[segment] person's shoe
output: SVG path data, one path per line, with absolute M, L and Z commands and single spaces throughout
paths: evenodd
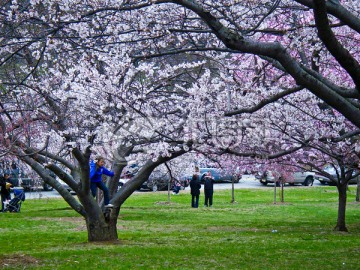
M 112 204 L 109 204 L 105 205 L 105 208 L 112 208 L 114 206 Z

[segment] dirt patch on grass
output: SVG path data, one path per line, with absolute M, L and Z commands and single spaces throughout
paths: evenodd
M 11 268 L 15 267 L 33 265 L 37 265 L 39 264 L 39 260 L 31 256 L 22 254 L 15 254 L 13 255 L 5 256 L 1 256 L 0 259 L 0 268 L 4 268 L 11 267 Z
M 165 201 L 159 201 L 154 203 L 156 204 L 154 205 L 177 205 L 178 203 L 171 202 Z
M 84 218 L 80 217 L 60 217 L 56 218 L 52 217 L 39 217 L 37 218 L 32 218 L 35 220 L 45 220 L 58 221 L 62 221 L 74 223 L 78 224 L 79 223 L 84 223 Z
M 78 231 L 85 231 L 87 230 L 86 225 L 84 218 L 80 217 L 61 217 L 57 218 L 45 217 L 40 217 L 38 218 L 33 219 L 36 220 L 40 220 L 53 221 L 70 223 L 78 226 L 73 230 Z
M 129 245 L 129 241 L 122 240 L 116 239 L 118 240 L 99 241 L 97 241 L 85 243 L 86 245 L 91 246 L 105 246 L 122 245 Z
M 356 205 L 360 204 L 360 202 L 355 201 L 351 201 L 347 203 L 350 205 Z

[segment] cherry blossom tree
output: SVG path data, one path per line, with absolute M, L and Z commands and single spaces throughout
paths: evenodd
M 283 72 L 282 77 L 291 79 L 293 84 L 307 89 L 341 113 L 353 123 L 359 127 L 358 117 L 359 65 L 357 57 L 358 40 L 360 21 L 358 16 L 359 8 L 357 1 L 327 1 L 323 0 L 309 1 L 275 1 L 274 3 L 247 1 L 243 4 L 238 1 L 207 1 L 203 3 L 199 1 L 183 1 L 151 1 L 157 3 L 175 3 L 185 8 L 184 14 L 178 22 L 170 26 L 169 33 L 184 33 L 194 36 L 207 35 L 213 42 L 220 41 L 217 46 L 213 46 L 214 50 L 227 50 L 233 53 L 245 53 L 257 55 L 274 67 Z M 190 24 L 183 23 L 194 14 L 197 20 Z M 276 97 L 288 95 L 296 90 L 289 91 L 280 91 Z M 178 48 L 184 50 L 196 49 L 187 43 L 185 48 Z M 227 114 L 232 115 L 242 112 L 236 109 Z M 203 50 L 212 50 L 206 46 L 198 46 Z M 192 10 L 187 17 L 185 12 Z
M 224 149 L 218 149 L 219 153 L 223 152 L 246 158 L 251 158 L 248 162 L 249 166 L 256 159 L 256 166 L 262 164 L 268 169 L 279 172 L 282 177 L 291 183 L 293 172 L 301 170 L 313 171 L 330 179 L 337 188 L 339 197 L 338 216 L 335 230 L 347 231 L 345 219 L 347 195 L 347 188 L 349 181 L 359 175 L 359 156 L 360 143 L 358 138 L 360 130 L 335 110 L 325 104 L 315 97 L 308 94 L 297 93 L 291 97 L 284 98 L 252 114 L 252 122 L 265 130 L 261 133 L 252 127 L 243 138 L 242 144 L 234 144 Z M 330 166 L 336 170 L 336 176 L 332 175 L 325 169 Z M 281 109 L 275 108 L 281 105 Z M 256 134 L 263 134 L 257 137 Z
M 359 105 L 359 89 L 358 38 L 360 26 L 358 1 L 299 0 L 295 1 L 193 1 L 187 0 L 107 1 L 106 5 L 95 1 L 47 1 L 10 1 L 1 6 L 0 74 L 2 95 L 1 104 L 1 147 L 4 153 L 16 155 L 32 166 L 42 178 L 57 189 L 72 207 L 86 217 L 90 240 L 100 240 L 104 234 L 110 239 L 116 238 L 116 220 L 122 203 L 147 177 L 156 166 L 186 152 L 195 143 L 196 150 L 207 154 L 213 148 L 232 154 L 241 149 L 241 156 L 254 158 L 256 163 L 266 157 L 273 160 L 296 151 L 312 142 L 305 131 L 303 141 L 294 143 L 294 138 L 289 139 L 283 127 L 272 121 L 272 110 L 284 110 L 284 99 L 306 100 L 310 93 L 334 108 L 354 125 L 360 128 Z M 99 207 L 95 207 L 88 188 L 88 163 L 92 149 L 98 152 L 113 153 L 116 175 L 109 183 L 116 208 L 109 220 L 105 220 Z M 119 192 L 114 192 L 126 158 L 133 153 L 145 153 L 148 160 L 136 177 Z M 45 165 L 78 192 L 81 199 L 80 204 L 61 188 L 59 183 L 45 172 Z M 271 122 L 271 139 L 265 142 L 262 136 Z M 273 103 L 264 113 L 247 115 Z M 107 232 L 93 230 L 106 223 Z M 284 114 L 284 119 L 291 115 L 290 111 Z M 254 134 L 259 138 L 245 139 Z M 232 117 L 225 121 L 224 114 Z
M 161 71 L 145 74 L 142 64 L 135 69 L 116 65 L 112 67 L 91 57 L 86 51 L 81 56 L 71 56 L 79 62 L 74 69 L 69 68 L 63 69 L 64 64 L 59 57 L 51 65 L 45 60 L 39 61 L 39 65 L 44 67 L 43 71 L 33 72 L 24 82 L 19 83 L 8 77 L 4 85 L 1 120 L 1 146 L 8 155 L 17 156 L 32 167 L 44 180 L 58 191 L 72 208 L 85 218 L 88 230 L 89 241 L 100 241 L 117 239 L 117 220 L 121 206 L 125 201 L 149 176 L 155 167 L 191 150 L 191 141 L 183 142 L 181 119 L 187 112 L 182 110 L 181 99 L 183 93 L 172 92 L 175 79 L 184 76 L 184 66 L 173 66 L 165 69 L 173 69 L 171 76 L 174 82 L 169 79 L 169 75 Z M 111 154 L 109 159 L 114 162 L 113 169 L 117 175 L 107 182 L 112 195 L 112 202 L 115 206 L 112 211 L 103 213 L 102 204 L 98 205 L 89 193 L 89 169 L 88 162 L 93 151 Z M 130 154 L 141 155 L 142 165 L 139 172 L 117 192 L 118 182 L 122 170 L 126 165 L 126 159 Z M 50 175 L 49 170 L 53 172 L 76 192 L 78 200 L 73 197 L 60 183 Z M 30 55 L 28 61 L 24 61 L 17 71 L 16 79 L 27 73 L 21 71 L 27 68 L 35 59 Z M 51 51 L 48 56 L 54 56 Z M 119 76 L 122 81 L 118 83 Z M 179 75 L 175 76 L 176 70 Z
M 304 89 L 261 108 L 255 112 L 242 114 L 232 118 L 225 118 L 223 113 L 229 105 L 227 91 L 222 91 L 217 95 L 218 89 L 235 89 L 238 85 L 238 76 L 229 76 L 230 65 L 225 65 L 217 67 L 217 74 L 204 74 L 201 79 L 201 87 L 207 88 L 206 95 L 196 97 L 200 99 L 192 104 L 190 99 L 191 117 L 187 125 L 196 142 L 202 142 L 194 145 L 194 149 L 215 160 L 230 161 L 232 166 L 239 166 L 244 170 L 250 171 L 259 170 L 259 164 L 271 170 L 278 171 L 283 179 L 291 183 L 292 179 L 292 173 L 299 170 L 310 170 L 324 175 L 330 178 L 337 187 L 339 192 L 339 207 L 338 220 L 335 229 L 346 231 L 345 219 L 346 199 L 347 186 L 350 179 L 357 176 L 359 169 L 359 151 L 360 147 L 358 137 L 359 129 L 338 112 L 309 92 Z M 255 94 L 250 88 L 246 91 L 231 91 L 231 103 L 248 105 L 261 103 L 263 97 Z M 258 71 L 255 65 L 248 65 L 246 76 L 242 80 L 242 84 L 252 84 Z M 332 166 L 338 169 L 338 178 L 331 176 L 324 170 L 325 166 Z M 266 87 L 266 81 L 261 80 L 256 82 L 257 88 Z M 274 72 L 266 76 L 268 80 L 275 80 L 278 74 Z M 197 104 L 203 104 L 202 108 L 196 110 Z M 268 91 L 278 91 L 275 86 Z M 201 89 L 196 89 L 196 93 L 202 93 Z M 214 84 L 220 88 L 210 87 Z
M 282 73 L 281 78 L 285 78 L 293 84 L 307 89 L 333 107 L 358 126 L 358 80 L 359 76 L 358 51 L 358 35 L 360 26 L 358 1 L 331 1 L 319 0 L 275 1 L 271 3 L 264 1 L 238 1 L 232 0 L 224 1 L 153 0 L 149 1 L 108 1 L 106 6 L 99 7 L 97 1 L 90 1 L 86 6 L 76 0 L 70 3 L 38 1 L 10 4 L 4 14 L 5 28 L 15 32 L 13 41 L 5 44 L 2 49 L 12 52 L 2 61 L 11 61 L 21 48 L 36 47 L 38 56 L 47 51 L 56 49 L 60 41 L 68 40 L 70 45 L 84 48 L 95 48 L 104 49 L 105 44 L 114 45 L 107 47 L 110 53 L 115 53 L 123 43 L 131 43 L 136 49 L 126 52 L 132 59 L 139 60 L 147 57 L 162 56 L 193 52 L 223 52 L 223 57 L 240 53 L 257 55 L 270 66 Z M 280 91 L 272 99 L 291 94 L 297 90 Z M 30 27 L 37 18 L 36 26 L 40 34 L 36 35 Z M 227 115 L 240 113 L 239 109 L 233 108 Z M 127 62 L 123 57 L 122 63 Z M 36 61 L 32 64 L 36 67 Z

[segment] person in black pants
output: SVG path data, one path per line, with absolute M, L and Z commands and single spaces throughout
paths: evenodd
M 11 200 L 10 189 L 11 184 L 9 181 L 9 174 L 4 174 L 4 176 L 0 178 L 1 194 L 1 206 L 2 204 L 1 212 L 4 212 L 4 201 L 9 200 Z
M 192 199 L 192 204 L 191 204 L 193 208 L 198 208 L 199 198 L 200 193 L 201 185 L 198 178 L 198 175 L 194 174 L 191 179 L 190 184 Z
M 209 171 L 204 178 L 204 188 L 205 198 L 205 202 L 204 206 L 207 207 L 212 207 L 213 201 L 213 189 L 214 179 L 212 176 L 210 171 Z

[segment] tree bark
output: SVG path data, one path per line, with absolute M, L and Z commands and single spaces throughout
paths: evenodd
M 276 198 L 276 191 L 277 193 L 276 189 L 276 185 L 277 187 L 276 183 L 276 179 L 274 182 L 274 199 L 273 203 L 276 204 L 277 199 Z
M 234 182 L 235 180 L 233 176 L 232 179 L 232 196 L 231 203 L 235 203 L 235 199 L 234 188 Z
M 341 180 L 343 181 L 339 181 L 337 187 L 339 196 L 338 203 L 338 216 L 337 223 L 334 229 L 336 231 L 340 231 L 347 232 L 348 230 L 346 226 L 345 218 L 346 214 L 347 191 L 347 182 L 342 179 Z
M 115 209 L 104 209 L 104 216 L 100 216 L 97 218 L 89 217 L 91 218 L 86 218 L 86 223 L 88 234 L 88 242 L 105 241 L 114 241 L 118 240 L 117 227 L 117 217 L 119 213 L 119 209 L 113 208 Z

